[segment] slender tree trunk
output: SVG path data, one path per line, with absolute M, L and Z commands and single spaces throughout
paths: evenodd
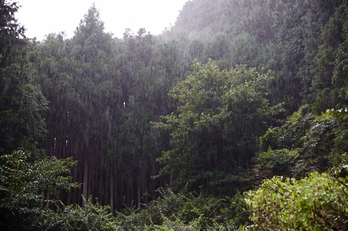
M 138 182 L 137 193 L 137 198 L 138 196 L 137 201 L 138 199 L 137 204 L 138 209 L 140 209 L 140 205 L 141 195 L 141 182 Z M 140 179 L 139 181 L 141 181 Z
M 113 214 L 114 208 L 114 185 L 113 187 L 114 180 L 113 176 L 113 172 L 110 168 L 109 172 L 110 170 L 110 209 Z
M 83 195 L 85 199 L 88 199 L 88 194 L 87 189 L 88 189 L 87 185 L 88 187 L 88 163 L 87 158 L 85 158 L 84 163 L 84 173 L 83 188 Z

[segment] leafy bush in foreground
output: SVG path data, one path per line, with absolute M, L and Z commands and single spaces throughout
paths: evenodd
M 102 231 L 124 230 L 117 223 L 115 218 L 110 211 L 110 207 L 100 205 L 97 201 L 94 205 L 92 202 L 92 196 L 88 200 L 83 197 L 83 205 L 81 208 L 78 204 L 66 206 L 62 205 L 62 208 L 58 208 L 55 210 L 51 210 L 49 209 L 43 210 L 42 215 L 38 221 L 34 225 L 36 230 L 72 231 L 74 230 L 89 231 L 95 230 Z
M 47 159 L 40 160 L 30 163 L 27 161 L 30 155 L 18 149 L 11 154 L 0 156 L 0 218 L 0 227 L 7 227 L 7 230 L 21 230 L 26 229 L 41 216 L 44 209 L 57 204 L 58 202 L 58 195 L 59 189 L 69 190 L 78 187 L 78 184 L 70 182 L 72 177 L 62 175 L 70 173 L 70 168 L 76 163 L 71 158 L 59 160 L 54 157 Z
M 102 206 L 97 203 L 92 205 L 91 199 L 85 200 L 83 206 L 73 205 L 66 206 L 62 204 L 58 198 L 59 189 L 69 190 L 80 186 L 76 183 L 71 183 L 71 177 L 67 176 L 70 172 L 70 168 L 76 164 L 71 158 L 63 159 L 52 158 L 40 160 L 30 163 L 27 161 L 30 155 L 20 150 L 8 155 L 0 156 L 0 227 L 6 230 L 63 230 L 117 230 L 118 226 L 108 206 Z
M 348 230 L 348 177 L 345 171 L 348 167 L 346 165 L 335 170 L 335 174 L 346 175 L 343 177 L 339 177 L 326 173 L 320 174 L 316 172 L 311 173 L 307 178 L 297 180 L 293 178 L 285 178 L 276 176 L 271 179 L 263 181 L 262 186 L 256 191 L 250 191 L 246 193 L 246 203 L 254 210 L 250 220 L 254 222 L 254 225 L 247 227 L 248 230 Z
M 141 210 L 138 212 L 129 208 L 126 212 L 116 214 L 116 216 L 121 226 L 136 230 L 140 227 L 143 229 L 156 230 L 203 230 L 207 229 L 212 230 L 235 230 L 239 224 L 244 224 L 247 220 L 247 216 L 243 212 L 244 202 L 242 197 L 238 194 L 233 198 L 217 198 L 212 196 L 187 194 L 181 192 L 177 193 L 172 192 L 170 189 L 160 190 L 162 196 L 156 200 L 150 202 Z

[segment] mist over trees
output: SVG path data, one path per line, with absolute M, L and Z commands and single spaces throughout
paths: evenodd
M 88 230 L 147 229 L 174 228 L 230 230 L 243 226 L 247 230 L 280 229 L 312 229 L 343 230 L 347 228 L 347 143 L 348 5 L 347 1 L 307 0 L 193 0 L 185 3 L 174 26 L 155 36 L 140 28 L 136 33 L 126 28 L 122 38 L 116 38 L 105 32 L 102 18 L 96 5 L 92 5 L 76 29 L 73 38 L 67 39 L 64 34 L 50 34 L 42 41 L 25 37 L 25 29 L 18 24 L 15 15 L 19 8 L 18 4 L 1 0 L 0 5 L 0 158 L 1 174 L 0 201 L 1 225 L 9 230 Z

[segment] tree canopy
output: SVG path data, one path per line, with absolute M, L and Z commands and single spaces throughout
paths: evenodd
M 253 154 L 257 149 L 258 136 L 264 133 L 266 128 L 272 123 L 272 118 L 282 111 L 281 104 L 270 106 L 265 88 L 267 83 L 272 78 L 267 74 L 258 72 L 254 69 L 249 69 L 245 66 L 240 66 L 230 71 L 225 70 L 220 71 L 215 62 L 210 60 L 207 64 L 202 64 L 197 61 L 192 65 L 193 73 L 171 90 L 169 95 L 182 103 L 178 108 L 178 114 L 173 113 L 163 117 L 165 122 L 154 123 L 156 127 L 171 130 L 171 149 L 163 152 L 163 156 L 158 159 L 164 166 L 160 173 L 178 173 L 176 180 L 178 184 L 185 184 L 198 186 L 202 185 L 206 186 L 223 184 L 226 188 L 228 184 L 232 187 L 231 182 L 237 181 L 236 176 L 250 167 Z

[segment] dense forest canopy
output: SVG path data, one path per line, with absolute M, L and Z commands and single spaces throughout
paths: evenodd
M 64 33 L 47 35 L 43 41 L 25 37 L 25 29 L 18 24 L 16 17 L 19 5 L 5 0 L 0 0 L 0 185 L 0 226 L 10 230 L 76 230 L 159 229 L 202 229 L 232 230 L 240 226 L 247 230 L 283 229 L 300 230 L 346 230 L 348 217 L 347 174 L 348 126 L 347 122 L 348 78 L 348 2 L 344 0 L 331 1 L 327 0 L 192 0 L 185 3 L 174 26 L 156 37 L 141 27 L 136 33 L 126 29 L 122 38 L 116 38 L 105 32 L 103 22 L 96 5 L 92 5 L 76 29 L 72 39 L 66 39 Z

